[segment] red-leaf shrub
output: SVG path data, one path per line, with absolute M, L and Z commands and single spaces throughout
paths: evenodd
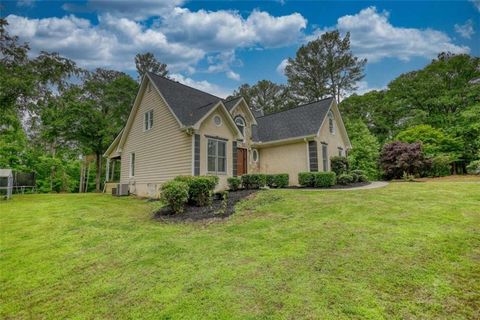
M 412 175 L 419 175 L 424 172 L 429 162 L 425 159 L 421 144 L 419 143 L 406 143 L 397 141 L 383 145 L 380 157 L 380 163 L 385 179 L 398 179 L 402 177 L 404 173 Z

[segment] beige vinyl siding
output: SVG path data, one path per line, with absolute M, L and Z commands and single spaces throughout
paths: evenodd
M 338 156 L 338 148 L 342 147 L 345 153 L 347 144 L 347 139 L 340 129 L 340 121 L 339 123 L 340 115 L 337 108 L 334 104 L 331 110 L 334 115 L 334 125 L 335 127 L 334 134 L 330 133 L 329 127 L 328 114 L 319 131 L 319 135 L 317 136 L 316 140 L 318 144 L 317 149 L 318 155 L 319 171 L 324 171 L 323 165 L 322 144 L 320 143 L 327 143 L 328 157 L 328 171 L 330 171 L 330 158 L 334 156 Z
M 219 185 L 217 186 L 217 190 L 226 189 L 228 185 L 227 182 L 227 178 L 232 176 L 233 168 L 232 143 L 234 140 L 234 128 L 232 128 L 227 121 L 228 114 L 224 113 L 221 108 L 216 108 L 202 123 L 199 130 L 200 138 L 200 175 L 205 175 L 209 174 L 207 171 L 207 145 L 208 137 L 216 137 L 227 140 L 226 143 L 226 174 L 218 174 L 219 180 Z M 218 115 L 221 118 L 222 122 L 220 126 L 218 126 L 214 123 L 213 118 Z
M 164 182 L 173 178 L 178 175 L 190 175 L 192 171 L 192 137 L 180 130 L 180 126 L 162 98 L 152 85 L 150 92 L 145 91 L 136 113 L 130 130 L 127 134 L 121 157 L 121 183 L 130 183 L 132 192 L 140 196 L 154 196 L 155 190 Z M 153 125 L 150 130 L 144 131 L 144 114 L 153 109 Z M 131 152 L 135 152 L 135 177 L 129 177 L 129 160 Z
M 259 156 L 260 172 L 265 174 L 288 173 L 289 175 L 289 185 L 298 185 L 298 173 L 309 171 L 308 167 L 307 148 L 307 142 L 302 141 L 295 143 L 287 144 L 264 148 L 259 149 Z

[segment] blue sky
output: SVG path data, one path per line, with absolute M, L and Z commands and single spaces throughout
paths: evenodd
M 224 1 L 144 0 L 132 2 L 122 1 L 45 1 L 23 0 L 2 2 L 1 16 L 8 18 L 10 33 L 19 35 L 21 39 L 30 43 L 33 55 L 43 50 L 57 52 L 76 61 L 79 65 L 91 69 L 98 67 L 117 69 L 136 76 L 133 58 L 137 52 L 152 51 L 159 60 L 168 64 L 172 76 L 177 80 L 221 96 L 227 95 L 242 83 L 254 84 L 257 80 L 266 79 L 281 83 L 287 82 L 282 70 L 288 57 L 293 57 L 298 47 L 328 30 L 339 29 L 342 33 L 351 32 L 352 49 L 357 56 L 367 58 L 366 77 L 359 85 L 358 93 L 384 87 L 399 74 L 421 68 L 443 50 L 480 56 L 480 1 L 391 1 L 379 2 L 357 1 Z

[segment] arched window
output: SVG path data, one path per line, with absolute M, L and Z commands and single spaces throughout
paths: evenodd
M 252 157 L 254 162 L 257 162 L 259 158 L 259 155 L 257 150 L 255 149 L 253 149 L 252 152 Z
M 235 122 L 235 123 L 242 134 L 243 135 L 245 135 L 244 131 L 245 127 L 245 120 L 240 116 L 238 116 L 234 118 Z
M 329 110 L 328 117 L 329 125 L 329 129 L 330 133 L 335 134 L 334 117 L 333 113 L 330 111 Z

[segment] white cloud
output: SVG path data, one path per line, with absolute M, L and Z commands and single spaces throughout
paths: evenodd
M 21 0 L 17 1 L 17 6 L 20 7 L 30 7 L 34 6 L 35 2 L 35 0 Z
M 469 0 L 471 3 L 472 1 L 472 3 L 479 12 L 480 12 L 480 0 Z
M 240 75 L 231 70 L 230 70 L 226 72 L 226 75 L 229 79 L 237 81 L 240 81 Z
M 461 36 L 465 38 L 470 39 L 473 34 L 475 33 L 473 23 L 474 22 L 470 19 L 463 24 L 464 25 L 455 24 L 454 27 L 455 31 Z
M 356 55 L 367 58 L 371 62 L 377 62 L 384 58 L 392 57 L 407 61 L 414 57 L 420 57 L 431 58 L 443 51 L 448 51 L 454 53 L 467 53 L 471 50 L 465 46 L 454 45 L 446 33 L 431 29 L 422 29 L 398 27 L 393 26 L 389 21 L 389 13 L 384 11 L 380 13 L 375 7 L 369 7 L 362 10 L 357 14 L 342 16 L 337 20 L 337 24 L 333 27 L 338 29 L 343 35 L 347 32 L 351 32 L 351 43 L 352 49 Z M 307 38 L 309 40 L 316 38 L 327 30 L 317 30 L 314 34 Z
M 100 14 L 104 14 L 107 13 L 113 16 L 121 18 L 128 18 L 136 20 L 143 20 L 153 16 L 160 16 L 172 10 L 185 2 L 182 0 L 138 0 L 134 1 L 122 0 L 90 0 L 85 4 L 69 3 L 65 3 L 62 7 L 64 10 L 72 12 L 96 12 Z
M 355 93 L 358 95 L 362 95 L 368 92 L 373 91 L 380 91 L 386 89 L 386 86 L 382 87 L 370 87 L 367 81 L 363 80 L 357 83 L 357 89 L 349 94 L 346 95 L 348 96 L 354 93 Z
M 170 77 L 176 81 L 203 91 L 217 96 L 222 98 L 226 98 L 234 90 L 230 89 L 223 88 L 217 85 L 204 80 L 202 81 L 197 81 L 190 78 L 177 73 L 173 74 L 170 74 Z
M 283 59 L 277 67 L 276 70 L 277 73 L 281 75 L 284 75 L 285 71 L 285 69 L 288 63 L 288 59 Z

